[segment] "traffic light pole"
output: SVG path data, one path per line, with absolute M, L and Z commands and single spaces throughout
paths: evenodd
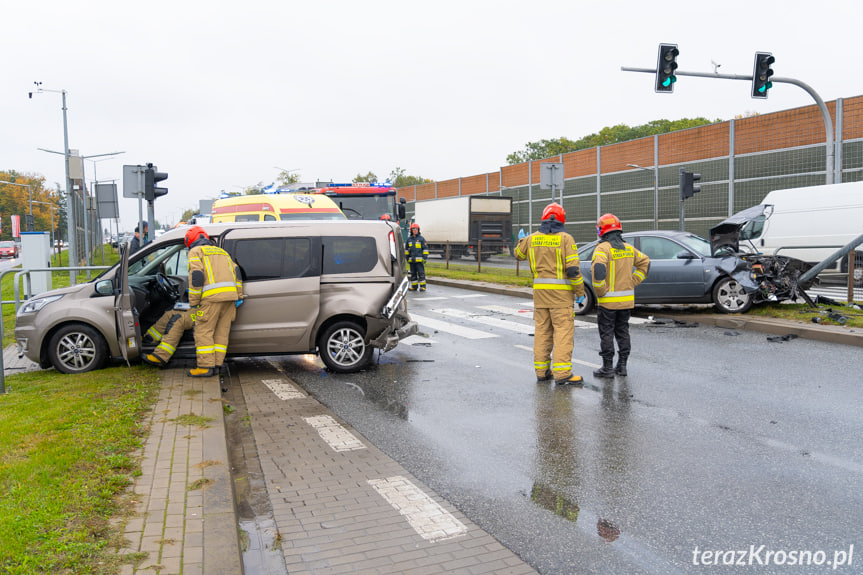
M 829 110 L 821 97 L 807 84 L 797 79 L 785 77 L 771 77 L 771 83 L 786 83 L 796 85 L 808 93 L 815 101 L 821 112 L 825 126 L 826 160 L 826 184 L 834 184 L 834 168 L 835 158 L 833 125 Z M 688 76 L 737 80 L 754 81 L 753 75 L 706 73 L 679 71 L 678 70 L 673 73 L 677 76 Z M 652 68 L 621 67 L 621 71 L 657 74 L 657 70 Z

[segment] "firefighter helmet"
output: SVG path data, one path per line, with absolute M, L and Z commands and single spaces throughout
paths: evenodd
M 208 235 L 202 227 L 198 226 L 192 226 L 186 233 L 184 240 L 185 246 L 189 247 L 202 236 L 206 238 L 206 239 L 210 239 Z
M 419 224 L 416 223 L 412 223 L 410 226 L 410 231 L 412 231 L 415 229 L 417 232 L 418 233 L 420 232 L 420 228 Z
M 615 230 L 622 231 L 622 226 L 620 220 L 614 214 L 606 213 L 599 218 L 596 229 L 598 237 L 601 237 L 607 233 Z
M 385 221 L 391 221 L 391 216 L 390 218 L 389 214 L 382 214 L 379 219 Z
M 544 210 L 541 217 L 541 220 L 544 221 L 554 216 L 556 220 L 562 223 L 565 223 L 565 218 L 566 216 L 564 208 L 558 203 L 555 202 L 548 205 Z

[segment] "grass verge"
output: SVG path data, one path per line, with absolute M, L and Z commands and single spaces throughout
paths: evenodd
M 109 520 L 125 513 L 124 496 L 135 475 L 140 472 L 134 452 L 141 447 L 144 436 L 143 417 L 154 406 L 159 386 L 158 371 L 139 366 L 110 368 L 80 375 L 66 375 L 51 371 L 20 374 L 6 378 L 7 393 L 0 396 L 0 572 L 11 575 L 46 573 L 58 574 L 117 573 L 121 559 L 114 551 L 122 534 Z

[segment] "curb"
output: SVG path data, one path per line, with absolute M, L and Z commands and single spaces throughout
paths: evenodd
M 863 329 L 807 323 L 803 322 L 743 315 L 705 314 L 688 314 L 675 310 L 669 314 L 679 319 L 723 328 L 762 332 L 774 335 L 795 335 L 802 338 L 833 343 L 863 347 Z M 502 286 L 498 284 L 465 280 L 451 280 L 443 278 L 427 277 L 427 283 L 503 295 L 532 298 L 532 289 L 525 287 Z

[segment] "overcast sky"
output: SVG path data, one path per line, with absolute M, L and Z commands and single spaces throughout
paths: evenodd
M 280 168 L 298 171 L 303 180 L 349 181 L 357 174 L 372 171 L 384 180 L 394 168 L 437 181 L 495 171 L 528 142 L 559 137 L 576 139 L 616 124 L 638 125 L 654 120 L 701 116 L 726 120 L 740 114 L 770 112 L 812 104 L 812 98 L 796 85 L 776 84 L 765 101 L 751 99 L 749 82 L 680 76 L 673 94 L 654 94 L 654 75 L 620 71 L 621 66 L 654 68 L 659 43 L 678 43 L 680 71 L 713 72 L 712 59 L 724 74 L 751 74 L 756 50 L 775 54 L 775 74 L 808 82 L 826 101 L 863 94 L 860 31 L 863 4 L 858 0 L 591 1 L 572 0 L 346 1 L 248 0 L 237 2 L 172 0 L 116 1 L 0 0 L 0 169 L 45 175 L 48 183 L 65 186 L 62 156 L 39 151 L 64 149 L 60 93 L 28 94 L 39 80 L 45 89 L 67 91 L 69 147 L 87 156 L 123 151 L 116 159 L 84 162 L 88 180 L 117 180 L 122 190 L 122 165 L 152 163 L 168 174 L 168 195 L 156 200 L 156 220 L 174 224 L 185 209 L 196 208 L 199 200 L 276 179 Z M 137 200 L 120 198 L 121 230 L 130 230 L 137 219 Z

